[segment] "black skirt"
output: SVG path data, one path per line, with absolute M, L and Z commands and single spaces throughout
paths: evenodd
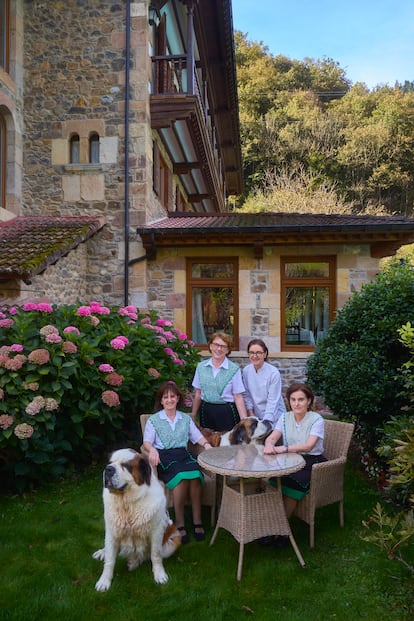
M 328 461 L 323 455 L 303 455 L 305 462 L 304 468 L 290 475 L 281 478 L 282 488 L 282 493 L 286 496 L 299 500 L 309 493 L 312 467 L 314 464 Z
M 202 401 L 199 412 L 200 426 L 206 428 L 211 429 L 215 431 L 222 432 L 230 431 L 240 420 L 240 418 L 236 407 L 234 403 L 228 403 L 218 404 Z
M 194 479 L 199 478 L 202 483 L 204 479 L 197 461 L 189 452 L 186 448 L 173 448 L 171 449 L 158 449 L 160 460 L 157 470 L 159 479 L 164 482 L 169 489 L 173 489 L 177 485 L 183 480 Z

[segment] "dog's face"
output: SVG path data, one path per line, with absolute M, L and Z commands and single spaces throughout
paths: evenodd
M 110 493 L 123 493 L 130 485 L 135 484 L 139 486 L 150 483 L 152 473 L 150 464 L 144 456 L 132 449 L 122 449 L 116 451 L 111 455 L 110 460 L 104 469 L 103 474 L 103 480 L 104 486 Z
M 266 420 L 261 420 L 253 416 L 241 420 L 232 430 L 229 435 L 229 445 L 248 444 L 253 441 L 262 440 L 270 434 L 272 430 L 271 422 Z

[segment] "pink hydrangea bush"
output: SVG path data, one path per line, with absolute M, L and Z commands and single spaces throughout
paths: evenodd
M 152 411 L 157 388 L 164 380 L 173 379 L 184 391 L 188 388 L 200 355 L 190 340 L 168 320 L 159 318 L 155 313 L 141 313 L 133 306 L 109 308 L 95 301 L 89 304 L 61 306 L 31 303 L 0 311 L 0 480 L 12 482 L 13 489 L 22 490 L 30 483 L 37 483 L 64 474 L 70 464 L 85 463 L 101 451 L 107 452 L 123 439 L 138 439 L 138 414 Z

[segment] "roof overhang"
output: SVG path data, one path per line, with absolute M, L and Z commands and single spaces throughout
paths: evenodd
M 54 264 L 77 246 L 97 233 L 106 223 L 106 218 L 94 216 L 69 216 L 65 217 L 53 216 L 16 217 L 10 220 L 0 223 L 0 245 L 1 249 L 0 262 L 0 281 L 21 280 L 27 284 L 31 283 L 33 277 L 45 271 L 47 267 Z
M 414 243 L 414 219 L 410 218 L 391 216 L 378 217 L 345 215 L 264 213 L 252 214 L 182 214 L 174 213 L 169 217 L 137 229 L 149 258 L 155 257 L 156 248 L 171 247 L 207 246 L 212 247 L 235 246 L 252 246 L 255 256 L 262 257 L 264 246 L 303 246 L 335 244 L 347 244 L 354 245 L 369 244 L 372 257 L 379 258 L 392 255 L 403 245 Z

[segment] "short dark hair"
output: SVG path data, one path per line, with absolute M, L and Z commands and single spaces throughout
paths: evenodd
M 252 345 L 257 345 L 261 347 L 264 350 L 265 354 L 265 359 L 267 359 L 269 354 L 268 348 L 263 340 L 258 338 L 254 338 L 248 343 L 247 350 L 249 354 L 249 350 Z
M 289 405 L 290 403 L 290 398 L 293 393 L 297 391 L 302 391 L 306 395 L 307 399 L 311 399 L 308 409 L 311 409 L 313 406 L 315 396 L 312 390 L 308 385 L 303 383 L 297 382 L 290 384 L 286 392 L 286 398 Z

